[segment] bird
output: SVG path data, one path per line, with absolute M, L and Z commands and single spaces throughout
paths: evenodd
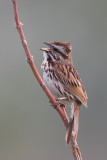
M 71 106 L 71 110 L 69 124 L 66 133 L 65 139 L 67 144 L 69 144 L 70 140 L 73 130 L 74 129 L 75 138 L 77 138 L 79 123 L 79 112 L 80 106 L 83 104 L 86 108 L 87 106 L 87 99 L 88 99 L 86 91 L 80 78 L 79 75 L 74 66 L 72 60 L 71 51 L 72 53 L 72 47 L 70 43 L 71 42 L 53 41 L 51 42 L 43 42 L 46 46 L 47 44 L 47 48 L 41 48 L 42 52 L 43 50 L 43 55 L 44 59 L 41 65 L 41 68 L 43 72 L 43 79 L 45 84 L 52 94 L 56 100 L 60 102 L 60 104 L 62 104 L 66 106 Z

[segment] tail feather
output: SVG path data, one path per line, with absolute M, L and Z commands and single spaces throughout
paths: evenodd
M 79 124 L 79 113 L 80 105 L 76 104 L 74 104 L 74 113 L 73 120 L 71 117 L 69 124 L 68 129 L 67 129 L 65 138 L 66 144 L 69 144 L 71 137 L 72 132 L 73 130 L 73 126 L 74 128 L 74 132 L 76 140 L 77 139 Z
M 75 104 L 74 117 L 74 128 L 75 138 L 77 139 L 78 132 L 79 126 L 79 113 L 80 105 L 76 104 Z
M 67 145 L 68 144 L 69 144 L 71 137 L 72 132 L 74 123 L 74 116 L 72 120 L 71 118 L 69 124 L 67 131 L 66 132 L 65 140 Z

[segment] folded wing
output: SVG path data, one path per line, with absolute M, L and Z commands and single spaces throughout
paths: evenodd
M 72 94 L 80 101 L 87 107 L 87 95 L 85 89 L 79 76 L 76 70 L 72 64 L 66 65 L 68 64 L 56 64 L 56 66 L 54 72 L 60 81 L 64 86 L 66 90 L 67 90 Z

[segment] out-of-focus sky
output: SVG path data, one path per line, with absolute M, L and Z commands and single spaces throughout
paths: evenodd
M 75 67 L 79 73 L 80 76 L 87 91 L 88 97 L 88 110 L 82 106 L 80 110 L 80 123 L 78 141 L 82 154 L 83 160 L 103 160 L 107 159 L 107 126 L 106 122 L 107 106 L 107 49 L 107 1 L 105 0 L 61 0 L 40 0 L 38 1 L 30 0 L 23 1 L 23 0 L 18 1 L 18 6 L 20 21 L 24 24 L 23 29 L 32 55 L 33 55 L 35 63 L 40 74 L 42 77 L 42 72 L 40 68 L 43 58 L 40 48 L 46 46 L 41 42 L 57 40 L 71 42 L 73 50 L 72 52 L 73 62 Z M 14 26 L 14 18 L 12 2 L 11 1 L 0 1 L 0 160 L 52 160 L 56 159 L 60 160 L 69 159 L 73 159 L 70 146 L 66 146 L 65 141 L 65 128 L 58 114 L 49 104 L 48 99 L 38 84 L 29 66 L 26 61 L 25 55 L 18 33 Z

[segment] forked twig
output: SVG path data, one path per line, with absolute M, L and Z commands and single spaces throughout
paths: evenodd
M 57 103 L 55 99 L 50 92 L 44 83 L 37 70 L 35 65 L 33 61 L 33 57 L 32 57 L 30 52 L 29 49 L 28 45 L 25 38 L 22 28 L 22 24 L 20 23 L 18 13 L 16 0 L 12 0 L 13 4 L 14 10 L 15 19 L 16 27 L 19 33 L 21 41 L 27 57 L 27 61 L 29 64 L 33 72 L 33 73 L 38 81 L 38 82 L 44 91 L 47 96 L 48 96 L 49 100 L 53 103 L 54 107 L 58 112 L 62 119 L 67 130 L 68 127 L 69 121 L 69 120 L 64 107 L 60 107 L 60 105 L 57 105 Z M 71 139 L 71 143 L 72 149 L 74 160 L 82 160 L 81 153 L 79 149 L 79 145 L 78 147 L 77 142 L 75 137 L 72 133 Z

